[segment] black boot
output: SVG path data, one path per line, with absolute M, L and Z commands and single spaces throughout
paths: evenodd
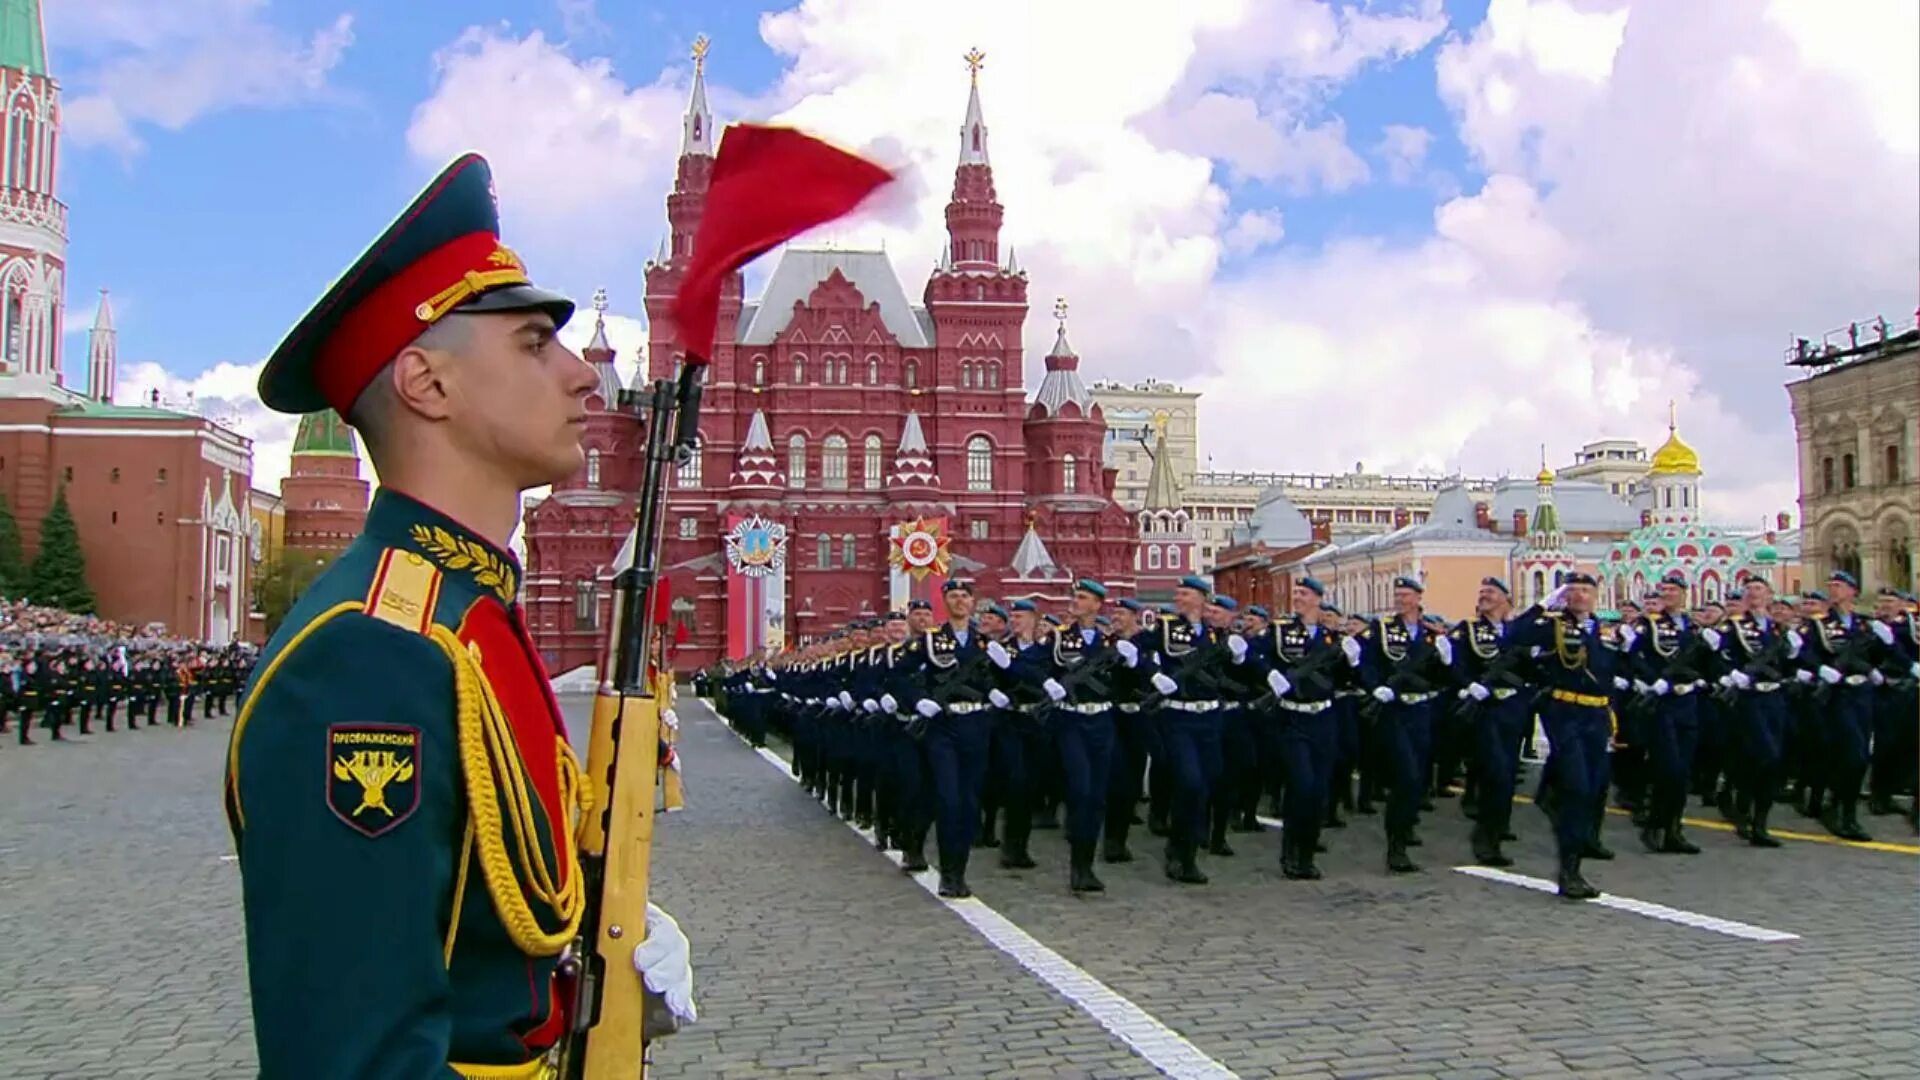
M 1301 880 L 1319 880 L 1322 876 L 1320 869 L 1315 865 L 1314 858 L 1316 851 L 1325 849 L 1317 843 L 1317 836 L 1309 832 L 1296 838 L 1294 846 L 1294 873 L 1292 877 Z
M 1070 850 L 1070 890 L 1074 892 L 1100 892 L 1105 890 L 1104 883 L 1098 879 L 1093 870 L 1094 843 L 1090 840 L 1072 842 Z
M 966 898 L 972 895 L 964 880 L 964 868 L 944 865 L 940 869 L 938 889 L 938 896 L 954 899 Z
M 1399 831 L 1389 833 L 1387 852 L 1387 867 L 1390 873 L 1409 873 L 1416 872 L 1420 869 L 1410 858 L 1407 853 L 1406 833 Z
M 1037 864 L 1029 855 L 1026 841 L 1014 841 L 1009 839 L 1001 849 L 1000 864 L 1002 868 L 1020 870 L 1036 868 Z
M 1282 837 L 1282 848 L 1280 856 L 1280 865 L 1284 878 L 1295 881 L 1299 876 L 1296 861 L 1296 851 L 1297 847 L 1295 835 L 1290 831 L 1283 830 Z
M 1498 868 L 1507 867 L 1513 865 L 1513 860 L 1501 851 L 1500 842 L 1493 829 L 1484 823 L 1480 823 L 1472 830 L 1470 841 L 1476 862 L 1483 866 Z
M 1664 853 L 1668 850 L 1666 844 L 1666 831 L 1660 825 L 1649 822 L 1639 829 L 1639 838 L 1646 850 L 1651 853 Z
M 1602 830 L 1604 822 L 1604 808 L 1597 816 L 1582 854 L 1582 858 L 1609 861 L 1615 858 L 1614 852 L 1606 847 L 1602 839 Z
M 1561 856 L 1558 883 L 1560 897 L 1572 900 L 1587 900 L 1600 896 L 1599 890 L 1586 881 L 1581 873 L 1579 854 Z
M 1180 844 L 1170 844 L 1166 852 L 1165 873 L 1170 880 L 1187 884 L 1207 884 L 1209 879 L 1198 867 L 1193 850 L 1184 843 Z
M 1778 848 L 1782 843 L 1768 832 L 1768 819 L 1771 809 L 1771 805 L 1761 805 L 1754 808 L 1751 819 L 1747 824 L 1746 837 L 1751 846 L 1766 848 Z
M 1167 815 L 1150 809 L 1147 823 L 1147 827 L 1150 834 L 1157 837 L 1166 837 L 1170 831 Z
M 1669 853 L 1688 854 L 1699 854 L 1701 849 L 1686 838 L 1682 832 L 1679 820 L 1675 819 L 1667 823 L 1664 838 L 1664 850 Z
M 1127 863 L 1133 861 L 1133 856 L 1125 840 L 1109 835 L 1103 839 L 1103 860 L 1110 864 Z
M 924 856 L 924 835 L 912 840 L 902 842 L 903 859 L 901 868 L 904 872 L 913 873 L 924 871 L 930 867 Z
M 1840 830 L 1837 834 L 1840 838 L 1856 842 L 1869 842 L 1872 838 L 1859 821 L 1857 817 L 1857 795 L 1843 800 L 1840 805 Z

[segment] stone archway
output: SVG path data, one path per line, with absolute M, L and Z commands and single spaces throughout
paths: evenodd
M 1881 556 L 1880 575 L 1882 584 L 1903 591 L 1912 591 L 1915 581 L 1913 528 L 1909 520 L 1896 515 L 1885 518 L 1880 525 L 1879 549 Z

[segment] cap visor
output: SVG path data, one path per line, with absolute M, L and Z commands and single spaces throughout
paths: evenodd
M 556 329 L 566 324 L 575 310 L 575 303 L 565 296 L 530 285 L 509 285 L 486 292 L 458 306 L 454 310 L 461 313 L 489 313 L 537 310 L 546 312 L 553 319 Z

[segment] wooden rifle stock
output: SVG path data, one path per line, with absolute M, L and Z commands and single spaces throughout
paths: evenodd
M 559 1072 L 567 1080 L 630 1080 L 645 1076 L 648 1047 L 654 1039 L 677 1029 L 677 1022 L 658 996 L 648 993 L 632 962 L 633 950 L 644 940 L 663 713 L 671 690 L 671 671 L 649 664 L 658 580 L 658 555 L 669 465 L 691 452 L 696 433 L 702 364 L 688 358 L 677 383 L 656 380 L 643 399 L 637 394 L 623 395 L 623 407 L 648 410 L 646 471 L 636 504 L 631 564 L 616 573 L 613 611 L 594 708 L 584 771 L 593 800 L 579 831 L 578 848 L 586 902 L 578 935 L 562 959 L 562 972 L 574 980 L 570 1028 L 562 1042 Z

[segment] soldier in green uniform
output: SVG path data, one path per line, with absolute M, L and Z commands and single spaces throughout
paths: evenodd
M 559 481 L 581 469 L 586 396 L 598 386 L 594 372 L 555 338 L 573 303 L 532 285 L 517 255 L 500 243 L 488 166 L 471 154 L 451 164 L 329 290 L 270 357 L 259 382 L 264 404 L 287 413 L 335 409 L 359 431 L 382 482 L 360 535 L 304 594 L 263 652 L 243 695 L 227 758 L 225 801 L 242 877 L 253 1015 L 262 1077 L 548 1077 L 569 1020 L 570 988 L 555 974 L 562 950 L 576 934 L 584 903 L 573 830 L 584 801 L 578 763 L 518 602 L 520 566 L 507 548 L 524 489 Z M 656 907 L 632 962 L 684 1021 L 694 1017 L 686 938 Z

